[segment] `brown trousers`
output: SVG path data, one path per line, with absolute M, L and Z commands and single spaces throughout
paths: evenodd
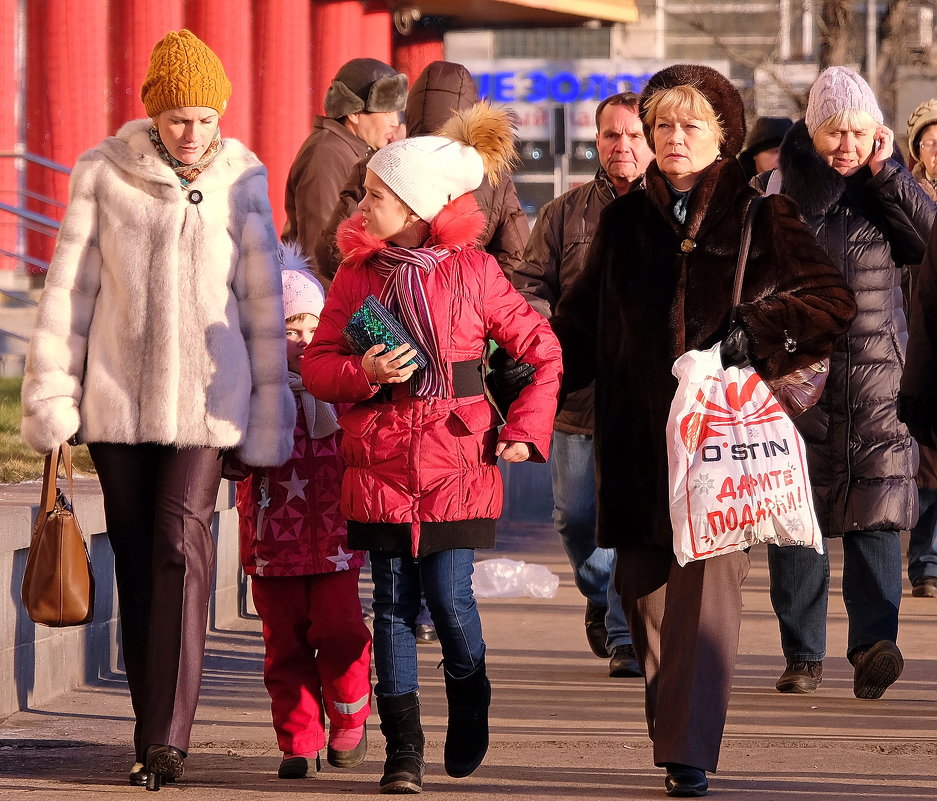
M 221 474 L 217 448 L 177 449 L 169 445 L 93 443 L 88 446 L 102 486 L 108 535 L 115 557 L 115 569 L 121 624 L 121 645 L 136 723 L 133 737 L 137 761 L 143 762 L 149 745 L 172 745 L 187 753 L 200 687 L 211 582 L 214 572 L 215 547 L 211 526 Z
M 740 588 L 749 570 L 749 556 L 741 551 L 679 566 L 670 550 L 651 545 L 618 550 L 616 582 L 632 635 L 637 658 L 643 667 L 646 686 L 646 714 L 649 734 L 654 744 L 654 764 L 677 763 L 709 771 L 716 771 L 737 654 L 742 605 Z

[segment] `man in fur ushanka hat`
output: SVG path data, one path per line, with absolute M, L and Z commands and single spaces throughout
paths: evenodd
M 354 58 L 341 67 L 328 87 L 324 100 L 325 114 L 314 119 L 312 132 L 301 147 L 290 170 L 285 195 L 287 222 L 282 234 L 284 241 L 296 241 L 310 258 L 315 251 L 316 239 L 329 219 L 352 169 L 363 158 L 371 155 L 390 141 L 398 125 L 407 97 L 407 77 L 381 61 L 371 58 Z M 331 281 L 312 264 L 313 271 L 327 290 Z

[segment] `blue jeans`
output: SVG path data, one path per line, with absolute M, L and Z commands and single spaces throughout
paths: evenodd
M 919 496 L 920 516 L 917 524 L 911 531 L 908 553 L 908 577 L 912 582 L 916 579 L 926 576 L 937 577 L 937 489 L 919 488 Z
M 377 696 L 397 696 L 418 690 L 415 627 L 421 604 L 421 587 L 425 596 L 440 643 L 446 670 L 456 678 L 467 676 L 485 659 L 485 648 L 479 615 L 472 588 L 474 550 L 470 549 L 451 549 L 417 559 L 372 551 L 370 555 L 374 588 L 373 594 L 374 626 L 373 648 L 377 681 L 375 692 Z
M 881 640 L 897 641 L 898 613 L 901 597 L 902 558 L 899 532 L 891 531 L 848 532 L 842 539 L 844 555 L 842 589 L 848 620 L 847 656 L 851 657 L 857 648 L 870 646 Z M 783 547 L 768 545 L 768 558 L 772 603 L 780 625 L 782 650 L 788 662 L 822 661 L 826 652 L 826 625 L 830 570 L 828 553 L 821 555 L 810 549 L 798 546 Z
M 582 595 L 596 605 L 607 608 L 605 622 L 608 633 L 607 647 L 610 652 L 617 646 L 631 644 L 632 640 L 614 579 L 617 556 L 615 550 L 596 546 L 595 468 L 592 436 L 554 431 L 551 453 L 551 471 L 554 502 L 553 521 L 573 570 L 575 584 Z

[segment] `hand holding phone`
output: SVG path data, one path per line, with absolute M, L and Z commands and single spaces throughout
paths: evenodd
M 894 135 L 890 129 L 883 125 L 880 125 L 875 129 L 869 164 L 873 174 L 877 174 L 884 166 L 887 161 L 893 154 L 893 149 Z

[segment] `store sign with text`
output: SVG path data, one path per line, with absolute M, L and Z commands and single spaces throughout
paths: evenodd
M 503 59 L 489 62 L 477 61 L 464 62 L 478 84 L 479 96 L 494 103 L 511 106 L 519 115 L 519 133 L 522 138 L 543 138 L 548 135 L 550 123 L 550 109 L 557 105 L 567 105 L 570 133 L 573 139 L 589 139 L 595 136 L 594 109 L 601 100 L 613 94 L 628 91 L 640 93 L 648 81 L 656 72 L 674 62 L 656 59 L 613 60 L 591 59 L 557 62 L 533 59 Z M 707 62 L 709 66 L 724 72 L 729 68 L 728 62 Z

